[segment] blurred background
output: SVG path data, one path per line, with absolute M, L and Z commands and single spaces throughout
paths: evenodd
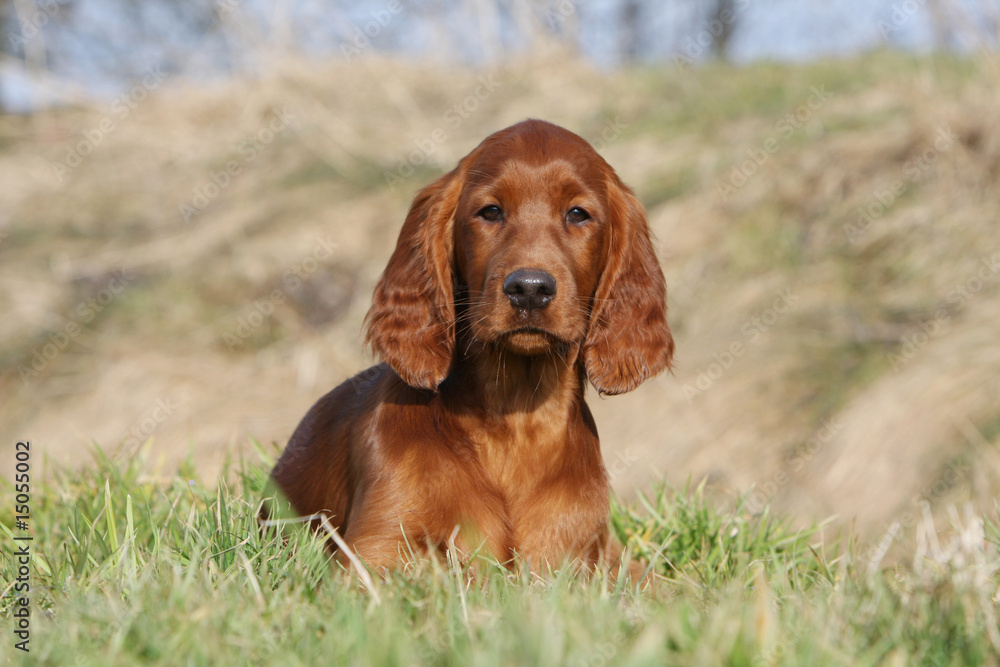
M 38 467 L 85 465 L 98 445 L 111 457 L 143 457 L 151 480 L 185 471 L 209 481 L 230 461 L 278 452 L 308 407 L 330 388 L 372 363 L 361 342 L 361 322 L 413 194 L 494 131 L 528 117 L 550 119 L 589 139 L 645 203 L 669 287 L 669 317 L 677 342 L 677 369 L 625 396 L 602 399 L 589 392 L 613 485 L 626 501 L 662 477 L 677 485 L 705 480 L 714 494 L 809 521 L 830 517 L 878 549 L 880 534 L 900 535 L 924 510 L 948 516 L 969 506 L 992 514 L 1000 476 L 1000 0 L 791 1 L 475 0 L 268 3 L 254 0 L 7 0 L 0 3 L 0 471 L 9 480 L 16 439 L 31 439 Z

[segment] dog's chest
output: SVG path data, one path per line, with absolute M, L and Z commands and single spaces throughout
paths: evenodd
M 565 419 L 559 420 L 548 419 L 543 415 L 530 414 L 526 415 L 509 415 L 472 431 L 469 436 L 477 466 L 485 482 L 492 486 L 509 502 L 516 502 L 517 498 L 543 482 L 565 464 L 573 443 L 569 442 L 569 431 Z
M 578 442 L 582 429 L 571 429 L 564 419 L 559 425 L 530 421 L 507 429 L 487 429 L 479 431 L 477 466 L 480 479 L 478 496 L 468 495 L 468 502 L 477 508 L 468 518 L 475 522 L 471 535 L 478 535 L 497 557 L 519 554 L 554 562 L 574 552 L 600 534 L 607 522 L 607 485 L 599 454 L 596 461 L 582 453 L 597 442 Z

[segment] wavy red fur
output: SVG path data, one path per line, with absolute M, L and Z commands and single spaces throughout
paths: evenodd
M 403 539 L 419 553 L 455 545 L 461 554 L 486 553 L 505 564 L 520 556 L 535 570 L 564 564 L 591 567 L 618 557 L 608 526 L 608 484 L 594 421 L 584 399 L 587 379 L 602 394 L 622 394 L 669 367 L 674 345 L 666 320 L 666 290 L 642 206 L 609 165 L 579 136 L 549 123 L 531 119 L 491 135 L 446 174 L 417 194 L 376 291 L 366 322 L 368 344 L 385 363 L 366 370 L 321 398 L 300 423 L 271 476 L 293 511 L 304 515 L 326 513 L 355 553 L 373 567 L 392 567 L 409 558 Z

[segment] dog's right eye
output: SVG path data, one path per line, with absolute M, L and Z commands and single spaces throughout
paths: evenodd
M 501 220 L 503 215 L 502 209 L 496 205 L 489 205 L 478 211 L 477 216 L 491 222 L 495 222 Z

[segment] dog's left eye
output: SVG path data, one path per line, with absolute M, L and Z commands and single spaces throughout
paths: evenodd
M 502 209 L 496 205 L 488 205 L 477 212 L 477 216 L 478 216 L 488 221 L 494 222 L 500 220 L 503 215 Z
M 588 212 L 580 207 L 573 207 L 567 212 L 566 217 L 567 221 L 574 224 L 580 224 L 590 219 L 591 217 Z

